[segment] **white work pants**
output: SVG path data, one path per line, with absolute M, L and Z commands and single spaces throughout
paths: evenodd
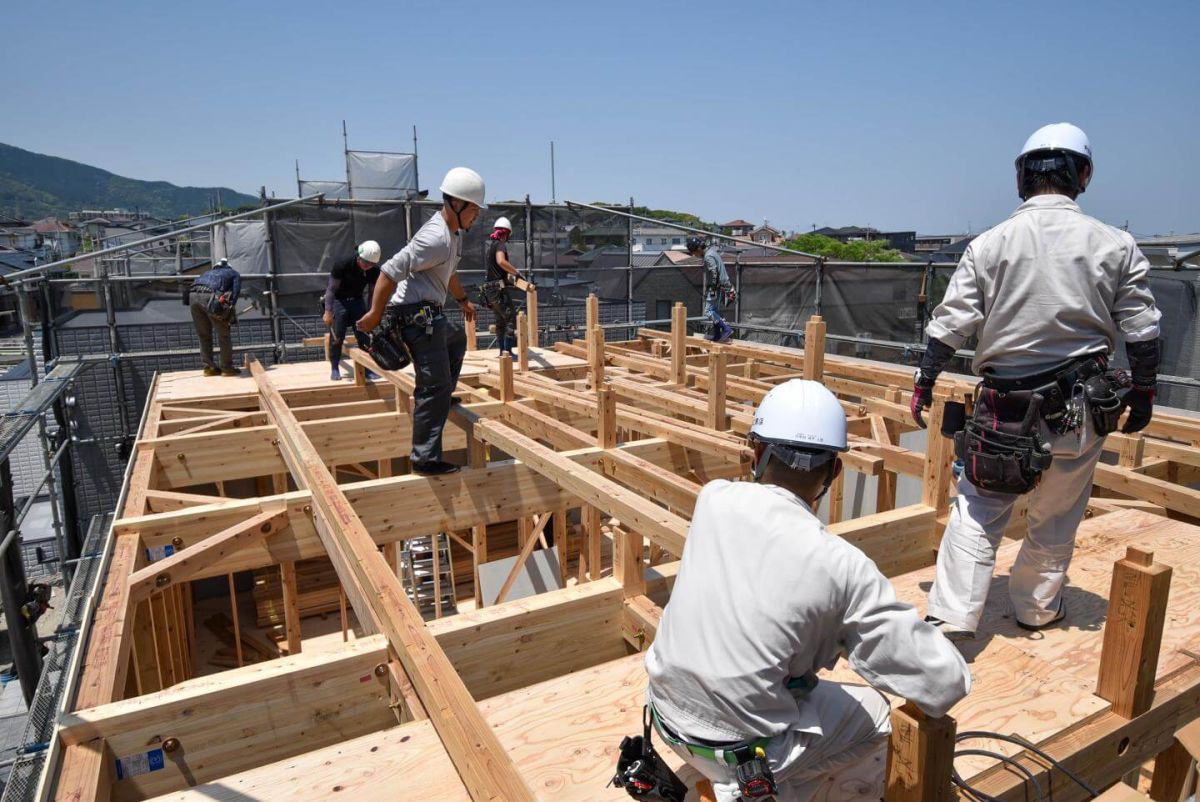
M 766 748 L 768 761 L 777 782 L 779 802 L 806 802 L 815 794 L 830 775 L 855 764 L 875 758 L 875 763 L 856 776 L 857 782 L 847 784 L 846 789 L 823 789 L 821 799 L 878 799 L 882 797 L 886 740 L 891 730 L 889 702 L 881 693 L 867 686 L 844 684 L 822 680 L 807 696 L 806 703 L 816 707 L 823 734 L 789 732 L 773 738 Z M 683 747 L 668 744 L 680 757 L 712 782 L 718 802 L 735 802 L 739 796 L 734 768 L 714 761 L 694 756 Z M 875 787 L 864 789 L 863 778 Z
M 1090 496 L 1095 468 L 1101 454 L 1104 439 L 1093 434 L 1090 418 L 1086 421 L 1082 442 L 1073 432 L 1053 437 L 1043 428 L 1054 456 L 1039 485 L 1029 494 L 1028 532 L 1012 568 L 1009 581 L 1010 596 L 1018 620 L 1031 626 L 1051 622 L 1059 609 L 1061 591 L 1073 552 L 1076 532 Z M 982 490 L 960 476 L 948 526 L 938 552 L 936 578 L 929 597 L 928 615 L 974 633 L 983 613 L 995 566 L 996 552 L 1019 496 Z

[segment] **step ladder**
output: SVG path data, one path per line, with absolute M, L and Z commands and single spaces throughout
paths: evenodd
M 435 535 L 408 539 L 406 548 L 401 552 L 402 582 L 408 597 L 426 620 L 456 614 L 457 610 L 453 567 L 448 538 L 444 532 Z M 439 614 L 437 599 L 439 592 L 441 597 L 441 609 Z

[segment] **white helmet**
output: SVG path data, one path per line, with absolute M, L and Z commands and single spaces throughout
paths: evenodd
M 512 231 L 512 226 L 507 217 L 501 216 L 496 221 L 494 224 L 494 229 L 504 229 L 510 232 Z
M 1094 172 L 1092 153 L 1088 136 L 1078 127 L 1069 123 L 1054 123 L 1039 128 L 1026 141 L 1015 162 L 1019 175 L 1019 186 L 1023 186 L 1025 173 L 1029 171 L 1042 172 L 1064 171 L 1070 175 L 1072 183 L 1077 186 L 1080 193 L 1084 192 Z M 1079 176 L 1080 169 L 1075 159 L 1067 158 L 1062 154 L 1071 154 L 1086 161 L 1089 168 L 1086 176 Z M 1026 157 L 1033 153 L 1045 154 L 1044 158 L 1030 159 Z
M 381 249 L 379 244 L 373 240 L 367 240 L 360 244 L 357 249 L 357 257 L 373 265 L 378 264 L 381 258 Z
M 484 202 L 485 194 L 485 185 L 481 176 L 472 169 L 464 167 L 456 167 L 448 171 L 439 189 L 443 194 L 472 203 L 481 208 L 487 208 Z
M 767 444 L 767 449 L 755 465 L 754 476 L 760 479 L 770 458 L 779 459 L 793 469 L 811 470 L 832 460 L 836 453 L 848 451 L 846 414 L 836 396 L 819 382 L 799 379 L 792 379 L 771 389 L 757 407 L 749 436 L 752 441 Z

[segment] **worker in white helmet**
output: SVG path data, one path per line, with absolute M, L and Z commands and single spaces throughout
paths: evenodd
M 341 380 L 340 365 L 343 345 L 347 329 L 367 312 L 365 297 L 371 296 L 380 273 L 378 266 L 381 258 L 381 248 L 375 240 L 367 240 L 359 245 L 354 256 L 337 263 L 331 269 L 323 302 L 324 307 L 323 321 L 330 331 L 329 356 L 331 367 L 331 381 Z M 367 335 L 355 328 L 354 333 L 360 349 L 366 349 L 369 343 Z M 374 373 L 368 370 L 368 378 L 375 378 Z
M 475 309 L 455 272 L 462 252 L 462 234 L 470 228 L 485 205 L 485 183 L 478 173 L 463 166 L 449 170 L 439 188 L 443 195 L 443 207 L 426 222 L 403 249 L 384 263 L 373 294 L 371 308 L 358 322 L 359 329 L 369 332 L 379 326 L 386 312 L 385 335 L 401 338 L 413 360 L 415 378 L 411 464 L 414 474 L 435 475 L 457 472 L 461 467 L 442 460 L 442 435 L 466 350 L 464 329 L 453 323 L 442 313 L 447 294 L 459 304 L 464 319 L 474 321 Z
M 499 353 L 511 353 L 515 343 L 515 326 L 516 310 L 508 289 L 515 280 L 523 277 L 508 259 L 507 242 L 512 232 L 512 226 L 507 217 L 501 216 L 496 221 L 489 240 L 485 262 L 487 271 L 485 281 L 480 287 L 480 301 L 493 312 Z
M 749 439 L 754 452 L 753 482 L 712 481 L 699 493 L 675 585 L 646 660 L 649 705 L 660 736 L 688 763 L 712 780 L 719 800 L 739 799 L 738 765 L 744 775 L 764 769 L 753 761 L 761 752 L 781 800 L 806 799 L 829 773 L 880 753 L 890 730 L 888 702 L 880 690 L 911 700 L 930 716 L 941 716 L 970 690 L 971 678 L 964 659 L 952 645 L 908 605 L 897 601 L 891 584 L 859 549 L 825 530 L 815 513 L 819 501 L 843 468 L 838 454 L 847 450 L 847 420 L 838 399 L 817 381 L 791 380 L 771 390 L 757 408 Z M 833 667 L 842 655 L 867 684 L 853 685 L 817 679 L 817 671 Z
M 1122 432 L 1141 431 L 1151 420 L 1160 355 L 1159 318 L 1148 277 L 1149 265 L 1130 234 L 1085 215 L 1076 202 L 1093 176 L 1092 150 L 1086 134 L 1074 125 L 1058 122 L 1035 131 L 1016 158 L 1017 191 L 1023 202 L 1007 220 L 978 236 L 969 245 L 926 329 L 930 341 L 914 381 L 911 409 L 918 424 L 924 426 L 922 411 L 931 404 L 935 380 L 954 354 L 970 337 L 977 337 L 972 370 L 982 377 L 971 418 L 956 438 L 956 449 L 964 467 L 940 550 L 928 607 L 929 616 L 951 638 L 971 638 L 979 626 L 994 571 L 996 550 L 1020 494 L 1029 493 L 1028 531 L 1009 576 L 1009 592 L 1018 625 L 1034 630 L 1053 625 L 1068 615 L 1062 592 L 1078 526 L 1084 513 L 1105 435 L 1119 426 L 1122 413 L 1128 409 Z M 1121 340 L 1131 368 L 1128 374 L 1110 368 L 1112 353 Z

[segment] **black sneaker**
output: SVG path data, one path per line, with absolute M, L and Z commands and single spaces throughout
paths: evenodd
M 229 368 L 223 368 L 221 371 L 221 375 L 227 377 L 235 377 L 240 375 L 240 370 L 231 367 Z
M 426 462 L 416 462 L 412 463 L 412 472 L 416 474 L 430 476 L 452 474 L 461 471 L 461 466 L 439 460 Z
M 932 616 L 926 616 L 924 620 L 934 626 L 944 637 L 953 642 L 966 641 L 973 640 L 976 636 L 974 631 L 964 629 Z
M 1043 624 L 1037 625 L 1024 623 L 1014 616 L 1014 619 L 1019 627 L 1028 631 L 1039 631 L 1053 626 L 1065 619 L 1066 615 L 1066 609 L 1065 600 L 1060 600 L 1060 605 L 1058 610 L 1054 617 L 1049 621 Z
M 206 366 L 203 370 L 203 375 L 207 377 L 217 376 L 220 375 L 220 371 L 218 368 L 211 366 Z

